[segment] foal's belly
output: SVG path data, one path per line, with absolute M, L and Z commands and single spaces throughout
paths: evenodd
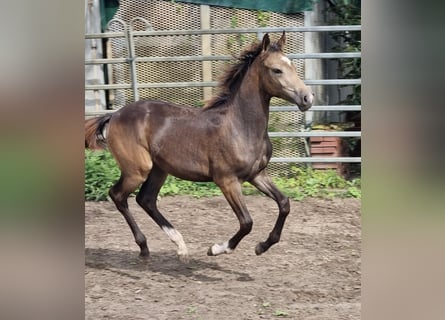
M 204 182 L 212 181 L 212 178 L 210 170 L 208 156 L 200 150 L 196 149 L 196 145 L 194 146 L 187 145 L 187 143 L 181 143 L 173 145 L 167 143 L 155 152 L 151 153 L 153 162 L 164 171 L 178 178 L 191 181 Z
M 254 177 L 267 166 L 270 156 L 264 153 L 255 155 L 251 154 L 246 157 L 235 156 L 227 154 L 221 154 L 221 156 L 201 156 L 198 154 L 184 154 L 178 153 L 173 155 L 160 153 L 154 156 L 152 161 L 164 171 L 172 175 L 181 179 L 198 182 L 207 182 L 214 181 L 214 177 L 235 176 L 244 181 L 248 181 Z
M 213 181 L 213 178 L 209 175 L 205 173 L 205 170 L 196 170 L 199 168 L 193 167 L 194 168 L 174 167 L 168 167 L 164 166 L 165 168 L 160 167 L 165 171 L 169 173 L 169 174 L 181 179 L 190 181 L 199 182 L 209 182 Z
M 154 163 L 168 173 L 181 179 L 200 182 L 213 181 L 222 177 L 236 177 L 245 181 L 254 177 L 266 167 L 271 155 L 271 143 L 266 139 L 259 141 L 247 141 L 246 137 L 240 134 L 232 128 L 223 126 L 211 128 L 202 123 L 198 125 L 181 119 L 163 119 L 162 125 L 158 125 L 158 130 L 149 135 L 149 149 Z

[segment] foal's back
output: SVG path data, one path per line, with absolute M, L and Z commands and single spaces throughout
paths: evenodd
M 235 151 L 236 141 L 230 137 L 233 133 L 233 127 L 228 117 L 226 108 L 211 109 L 190 107 L 157 100 L 144 100 L 136 102 L 118 110 L 110 121 L 109 128 L 110 135 L 116 136 L 124 134 L 126 137 L 124 146 L 120 141 L 109 141 L 110 150 L 115 154 L 117 158 L 122 157 L 122 148 L 131 149 L 132 155 L 136 152 L 146 154 L 138 163 L 145 161 L 149 163 L 150 167 L 154 164 L 164 171 L 180 178 L 195 181 L 213 181 L 212 175 L 215 171 L 228 170 L 233 163 L 241 163 L 234 153 L 243 151 L 239 150 Z

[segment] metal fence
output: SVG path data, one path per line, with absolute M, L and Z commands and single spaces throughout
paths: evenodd
M 108 25 L 116 24 L 120 26 L 121 31 L 109 31 L 104 33 L 86 34 L 84 39 L 108 39 L 119 42 L 122 49 L 119 57 L 111 57 L 104 59 L 86 59 L 85 65 L 99 65 L 106 68 L 115 65 L 125 66 L 128 81 L 124 83 L 92 84 L 86 84 L 85 91 L 107 91 L 116 93 L 123 89 L 122 105 L 116 104 L 115 107 L 120 107 L 130 101 L 151 96 L 154 91 L 149 90 L 168 89 L 172 90 L 200 88 L 199 96 L 207 98 L 213 91 L 205 91 L 217 86 L 217 81 L 208 81 L 207 77 L 211 79 L 214 67 L 210 63 L 217 63 L 216 68 L 234 59 L 231 54 L 201 54 L 171 56 L 167 55 L 143 56 L 138 54 L 138 47 L 152 45 L 157 42 L 162 41 L 163 37 L 188 37 L 192 41 L 199 41 L 200 46 L 205 46 L 208 40 L 207 35 L 223 35 L 228 39 L 249 35 L 260 40 L 265 33 L 280 34 L 285 30 L 288 35 L 296 34 L 300 35 L 307 32 L 331 32 L 335 31 L 360 32 L 362 26 L 308 26 L 286 27 L 238 28 L 225 28 L 178 30 L 152 30 L 148 21 L 140 17 L 131 19 L 129 24 L 120 19 L 113 19 Z M 270 128 L 269 134 L 274 145 L 274 156 L 270 161 L 278 166 L 276 170 L 283 170 L 283 166 L 299 164 L 322 163 L 361 163 L 361 157 L 317 157 L 311 156 L 307 143 L 308 137 L 361 137 L 361 131 L 312 131 L 304 126 L 304 114 L 295 106 L 283 105 L 283 101 L 273 100 L 270 107 L 272 121 L 274 114 L 290 114 L 286 121 L 276 121 L 274 128 Z M 184 81 L 143 82 L 140 75 L 142 66 L 152 63 L 167 63 L 167 69 L 177 69 L 184 68 L 183 62 L 196 63 L 197 70 L 201 76 L 210 73 L 211 75 L 203 78 Z M 303 59 L 322 59 L 361 58 L 361 52 L 289 52 L 288 57 L 301 66 Z M 361 84 L 361 79 L 322 79 L 310 80 L 306 79 L 305 84 L 313 86 L 354 85 Z M 336 111 L 361 111 L 361 105 L 316 105 L 311 108 L 311 112 Z M 114 110 L 85 110 L 86 117 L 107 113 Z M 285 145 L 277 148 L 285 150 L 280 154 L 276 152 L 278 141 Z M 127 97 L 130 92 L 132 97 Z M 210 70 L 204 70 L 210 66 Z

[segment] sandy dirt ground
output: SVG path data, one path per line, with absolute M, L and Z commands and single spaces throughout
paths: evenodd
M 247 196 L 246 201 L 254 222 L 252 233 L 244 238 L 234 253 L 212 257 L 205 255 L 211 245 L 228 240 L 238 229 L 238 221 L 223 197 L 215 197 L 198 199 L 182 196 L 161 198 L 159 208 L 182 234 L 192 257 L 187 265 L 179 261 L 176 254 L 176 246 L 136 203 L 133 197 L 129 200 L 130 206 L 139 225 L 147 237 L 151 255 L 147 261 L 138 257 L 139 249 L 126 222 L 111 202 L 85 202 L 85 319 L 215 319 L 219 320 L 260 319 L 360 319 L 361 273 L 361 236 L 360 199 L 321 199 L 309 198 L 299 202 L 291 201 L 291 212 L 286 222 L 280 242 L 261 256 L 255 256 L 254 249 L 257 243 L 266 239 L 275 222 L 278 210 L 274 201 L 262 196 Z

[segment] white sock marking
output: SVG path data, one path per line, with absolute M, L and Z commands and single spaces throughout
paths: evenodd
M 183 256 L 187 256 L 188 254 L 188 250 L 182 236 L 176 229 L 163 226 L 162 228 L 165 233 L 167 234 L 171 241 L 175 243 L 178 247 L 178 255 Z
M 233 250 L 228 247 L 228 241 L 225 242 L 221 244 L 214 244 L 211 249 L 213 255 L 219 255 L 223 253 L 227 253 L 228 254 L 232 252 Z

